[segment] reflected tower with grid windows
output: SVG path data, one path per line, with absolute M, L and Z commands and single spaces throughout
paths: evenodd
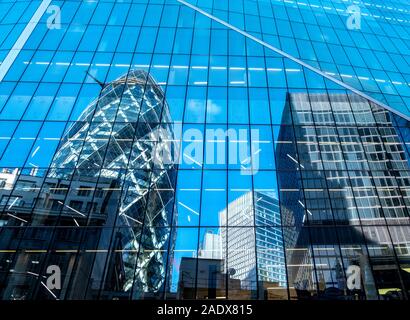
M 389 257 L 383 257 L 389 251 L 390 236 L 389 225 L 402 231 L 394 234 L 394 242 L 407 243 L 410 239 L 402 226 L 409 222 L 408 204 L 409 197 L 407 188 L 403 188 L 409 176 L 409 155 L 402 136 L 408 131 L 403 125 L 403 120 L 386 110 L 355 95 L 349 94 L 289 93 L 283 117 L 290 119 L 293 125 L 283 126 L 279 135 L 279 140 L 293 142 L 280 144 L 276 151 L 279 157 L 291 157 L 297 165 L 296 171 L 283 167 L 278 176 L 282 201 L 282 216 L 285 227 L 284 236 L 287 244 L 287 261 L 290 286 L 294 286 L 300 297 L 311 288 L 325 297 L 341 295 L 348 290 L 345 280 L 348 275 L 344 273 L 350 265 L 359 265 L 362 271 L 362 292 L 349 293 L 365 296 L 369 299 L 377 299 L 376 287 L 381 293 L 387 287 L 394 289 L 400 283 L 408 283 L 409 279 L 407 272 L 397 267 L 396 258 L 390 252 Z M 346 247 L 345 252 L 339 253 L 336 246 Z
M 280 226 L 280 219 L 279 202 L 276 195 L 271 192 L 262 192 L 256 191 L 246 193 L 229 203 L 227 207 L 219 213 L 219 219 L 221 228 L 220 237 L 222 244 L 222 256 L 228 258 L 225 268 L 227 273 L 234 271 L 232 278 L 240 280 L 242 289 L 251 291 L 262 290 L 263 283 L 268 283 L 272 286 L 286 286 L 286 274 L 283 248 L 284 248 L 283 236 L 280 228 L 271 225 Z M 242 226 L 256 225 L 260 228 L 247 228 Z

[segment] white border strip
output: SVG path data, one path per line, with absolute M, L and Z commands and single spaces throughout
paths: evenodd
M 176 0 L 176 1 L 221 24 L 228 28 L 233 30 L 252 40 L 273 51 L 287 58 L 312 71 L 337 84 L 376 104 L 409 121 L 410 121 L 410 117 L 394 109 L 383 103 L 339 80 L 304 62 L 277 48 L 272 46 L 267 43 L 236 27 L 222 20 L 187 2 L 183 0 Z
M 52 0 L 43 0 L 42 2 L 32 17 L 9 52 L 0 66 L 0 82 L 2 81 L 17 57 L 20 52 L 23 48 L 25 44 L 39 22 L 45 11 L 46 11 Z

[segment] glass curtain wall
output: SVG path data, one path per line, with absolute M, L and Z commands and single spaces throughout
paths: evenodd
M 349 17 L 337 9 L 346 11 L 351 4 L 344 1 L 301 2 L 285 1 L 202 1 L 185 3 L 174 0 L 72 1 L 3 1 L 0 5 L 0 77 L 4 73 L 0 86 L 0 298 L 4 300 L 31 299 L 236 299 L 301 300 L 312 299 L 371 300 L 408 299 L 410 292 L 410 124 L 406 106 L 408 85 L 404 81 L 410 69 L 405 41 L 410 33 L 406 24 L 361 14 L 363 30 L 344 31 L 366 39 L 385 39 L 381 34 L 396 30 L 390 42 L 404 46 L 394 49 L 332 42 L 329 33 L 343 35 L 345 25 L 323 26 Z M 362 88 L 345 70 L 350 64 L 351 72 L 375 72 L 380 66 L 365 58 L 368 69 L 356 62 L 339 62 L 339 48 L 357 48 L 346 55 L 353 60 L 364 54 L 377 56 L 386 74 L 400 70 L 402 91 L 384 92 L 388 82 L 374 90 Z M 394 11 L 374 0 L 363 6 L 375 16 L 379 11 L 401 20 L 409 14 L 403 1 L 389 1 Z M 308 30 L 308 34 L 287 33 L 286 20 L 293 30 Z M 299 55 L 289 49 L 293 44 L 300 44 Z M 315 48 L 315 55 L 307 57 L 310 42 Z M 14 46 L 19 39 L 26 39 L 23 45 Z M 291 55 L 272 50 L 271 45 Z M 392 64 L 380 58 L 390 56 Z M 217 23 L 215 16 L 229 24 Z

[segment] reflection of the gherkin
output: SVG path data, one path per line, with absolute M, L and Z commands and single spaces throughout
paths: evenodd
M 48 171 L 32 170 L 25 174 L 18 170 L 7 170 L 0 174 L 8 177 L 9 189 L 5 188 L 2 192 L 9 192 L 1 207 L 5 210 L 0 223 L 9 226 L 68 226 L 85 231 L 72 242 L 67 238 L 66 247 L 72 250 L 86 250 L 93 255 L 86 258 L 80 255 L 65 262 L 70 264 L 61 293 L 67 299 L 117 295 L 136 298 L 160 295 L 164 289 L 165 271 L 170 238 L 170 227 L 173 217 L 175 166 L 171 163 L 161 163 L 161 159 L 155 158 L 156 146 L 160 140 L 174 141 L 168 105 L 161 89 L 150 75 L 141 70 L 134 70 L 112 82 L 104 85 L 99 98 L 90 104 L 67 130 L 58 147 Z M 23 249 L 25 244 L 30 248 L 38 246 L 47 251 L 57 246 L 64 246 L 64 241 L 55 242 L 56 232 L 44 228 L 44 233 L 29 241 L 24 231 L 12 239 L 2 239 L 2 244 Z M 33 283 L 26 285 L 27 291 L 20 295 L 35 297 L 37 288 Z M 169 160 L 177 150 L 171 142 L 165 151 Z M 17 253 L 14 262 L 19 261 L 19 268 L 31 269 L 29 264 L 25 266 Z M 6 298 L 13 283 L 9 282 L 2 294 Z M 45 264 L 41 264 L 39 274 L 45 274 Z M 101 227 L 87 231 L 92 225 Z M 70 277 L 76 281 L 69 281 Z

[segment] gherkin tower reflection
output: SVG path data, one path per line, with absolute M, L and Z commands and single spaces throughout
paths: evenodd
M 8 207 L 16 219 L 9 219 L 5 224 L 9 227 L 23 225 L 31 227 L 24 231 L 16 230 L 15 234 L 3 232 L 2 242 L 14 246 L 37 247 L 52 252 L 68 252 L 72 249 L 80 254 L 61 256 L 50 253 L 37 260 L 38 274 L 45 274 L 46 265 L 57 265 L 61 268 L 63 283 L 60 299 L 130 298 L 134 299 L 156 297 L 164 291 L 168 257 L 168 252 L 172 252 L 171 224 L 176 215 L 174 208 L 176 169 L 173 161 L 177 150 L 169 109 L 162 90 L 147 72 L 139 70 L 133 70 L 116 80 L 102 85 L 100 96 L 85 109 L 76 121 L 70 125 L 63 136 L 48 170 L 11 171 L 2 174 L 9 176 L 10 187 L 22 200 Z M 4 299 L 53 298 L 41 285 L 38 277 L 34 276 L 26 254 L 22 253 L 16 256 L 16 268 L 4 278 L 4 289 L 2 295 Z M 23 180 L 41 191 L 35 198 L 30 190 L 16 187 Z M 32 236 L 36 229 L 45 226 L 53 226 L 57 228 L 42 228 L 41 235 Z M 71 283 L 63 281 L 70 278 L 74 279 Z
M 143 71 L 136 70 L 104 86 L 99 98 L 86 109 L 68 132 L 58 150 L 51 166 L 50 177 L 63 177 L 67 169 L 75 166 L 78 174 L 84 177 L 97 177 L 104 180 L 122 180 L 122 192 L 119 198 L 118 213 L 114 218 L 113 227 L 121 227 L 116 237 L 120 237 L 123 244 L 116 248 L 116 252 L 121 252 L 120 261 L 113 264 L 122 266 L 123 277 L 120 285 L 125 292 L 132 290 L 137 298 L 140 293 L 158 292 L 164 284 L 166 259 L 166 254 L 173 211 L 174 194 L 173 189 L 176 172 L 173 163 L 176 148 L 168 105 L 164 99 L 164 95 L 161 89 L 150 75 Z M 118 169 L 128 168 L 120 177 Z

